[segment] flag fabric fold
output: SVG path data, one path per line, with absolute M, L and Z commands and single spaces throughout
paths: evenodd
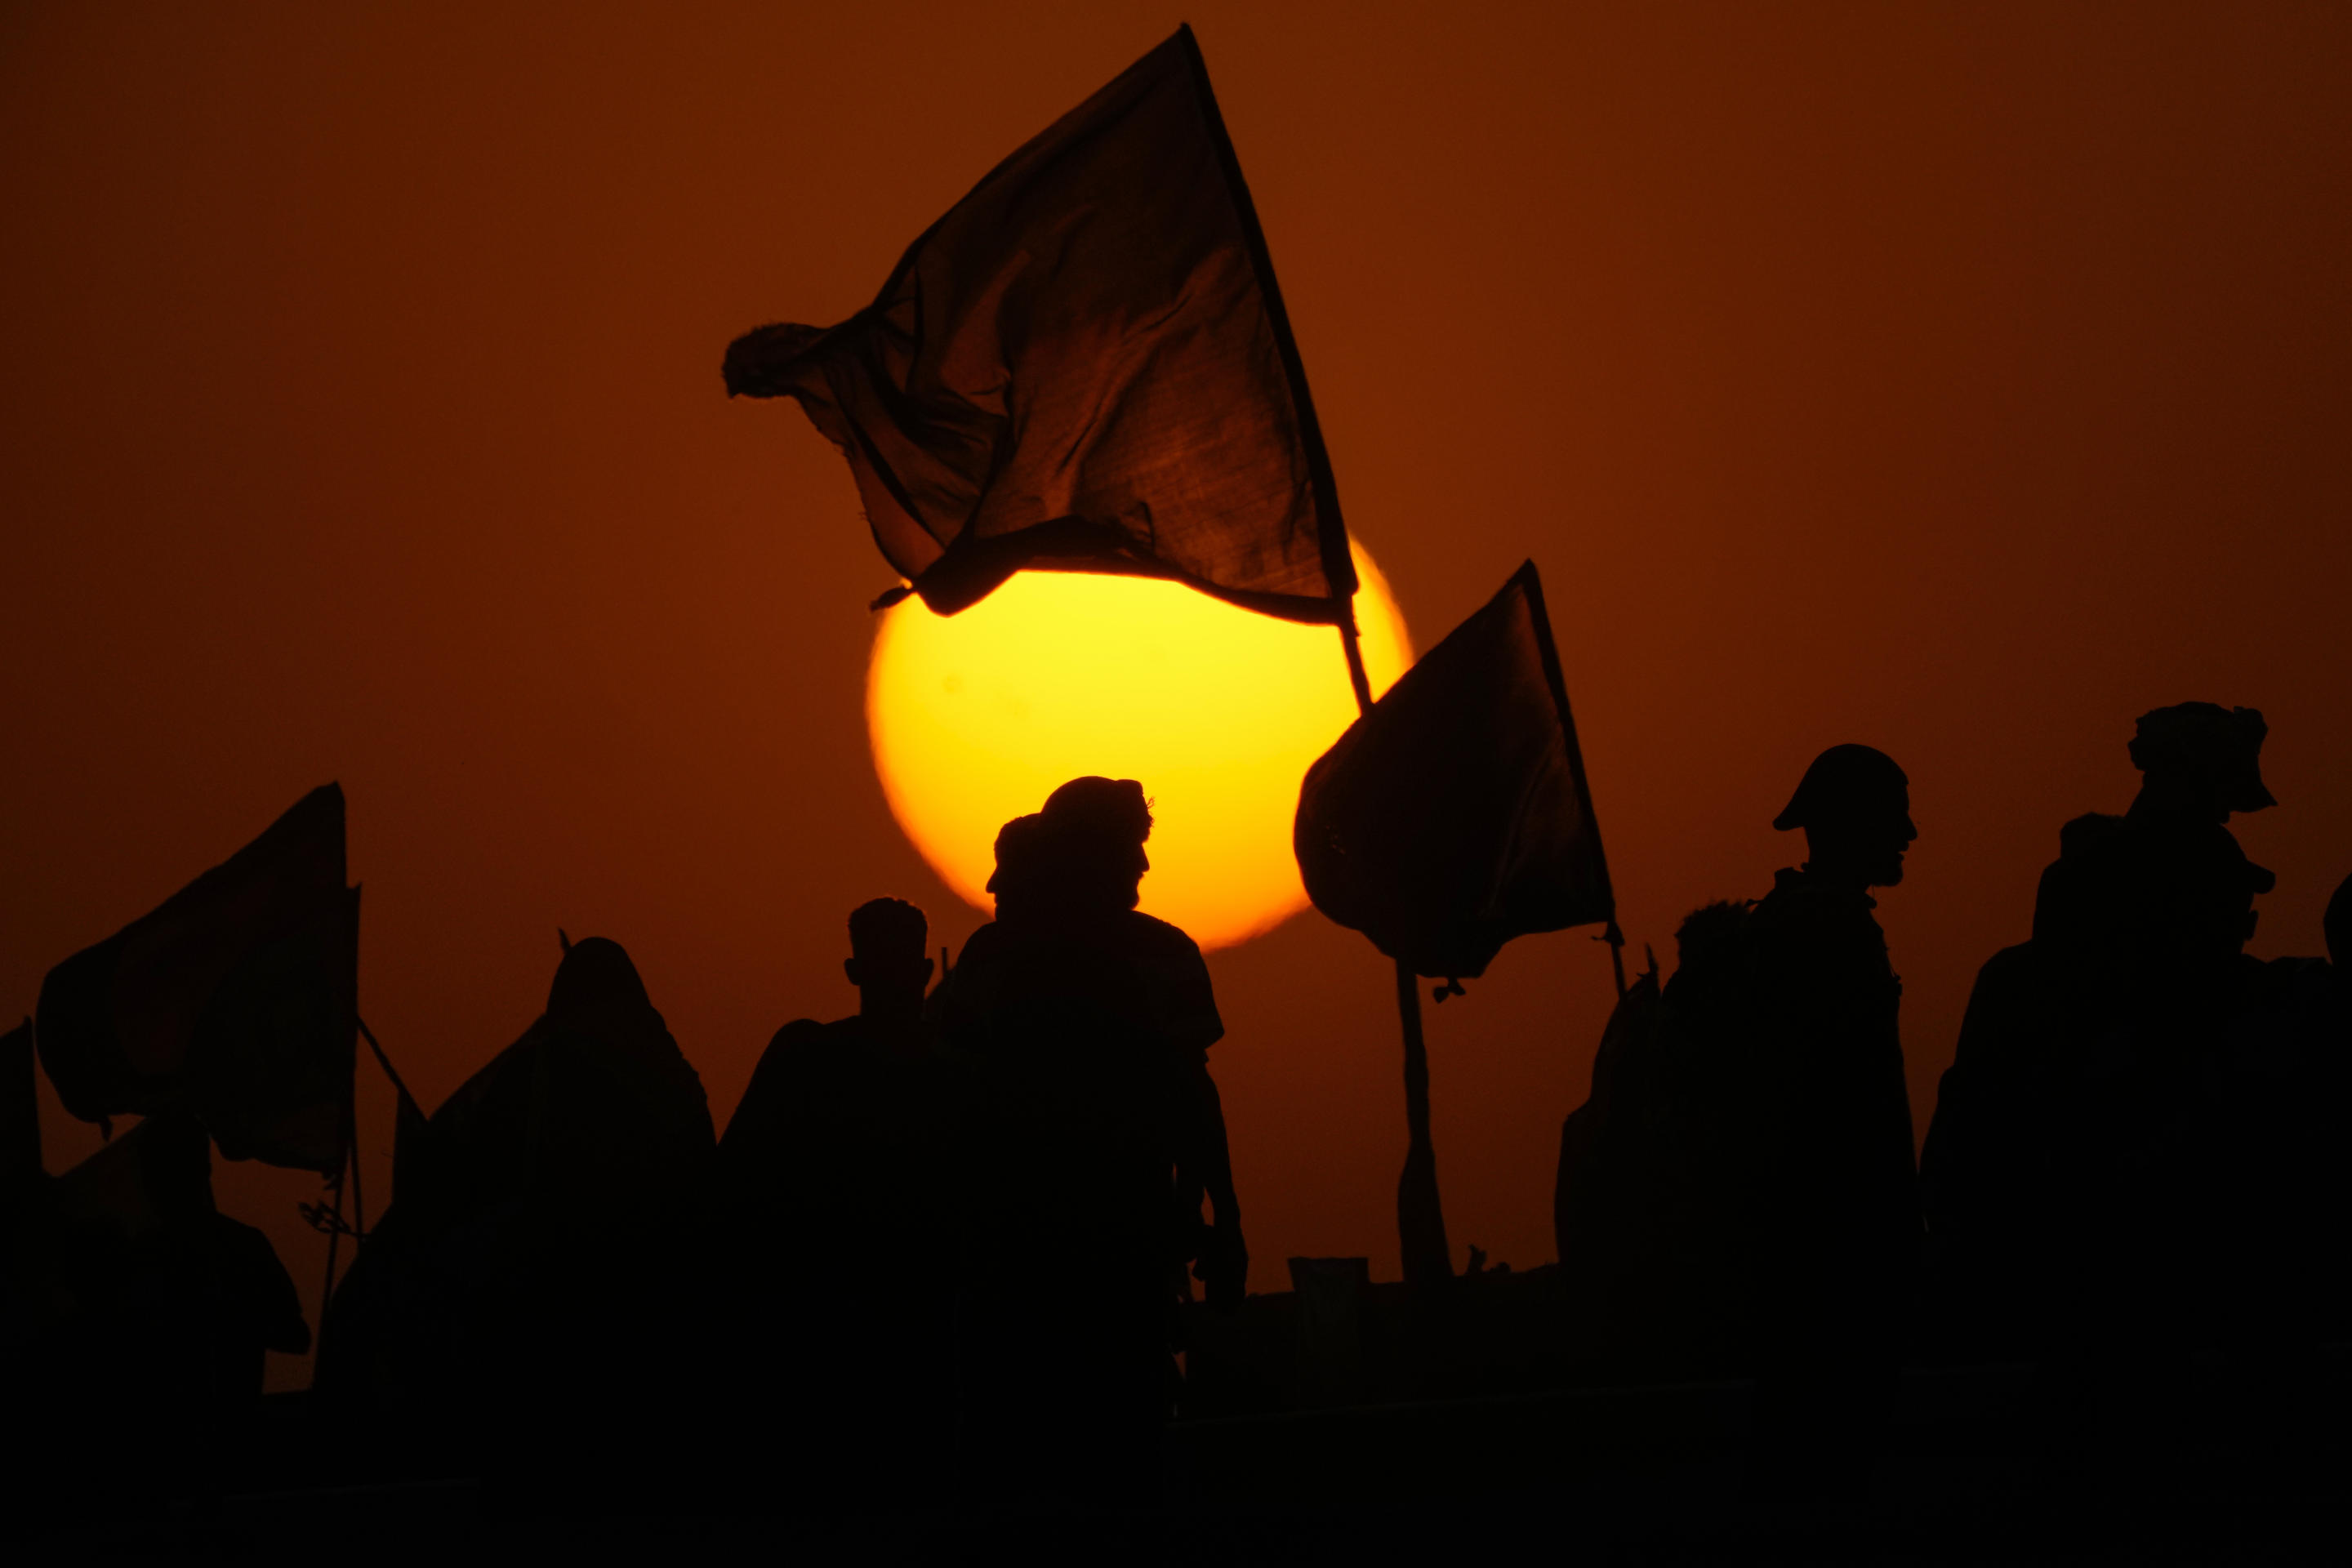
M 785 323 L 755 330 L 730 344 L 723 369 L 730 395 L 792 397 L 847 458 L 877 545 L 935 612 L 969 607 L 1024 567 L 1170 577 L 1255 611 L 1307 622 L 1344 621 L 1355 583 L 1327 458 L 1261 233 L 1191 31 L 1184 28 L 1002 163 L 909 247 L 871 306 L 830 329 Z
M 1424 656 L 1310 768 L 1303 781 L 1293 841 L 1307 891 L 1318 909 L 1425 976 L 1475 977 L 1513 936 L 1612 920 L 1613 895 L 1536 568 L 1527 562 L 1491 601 Z
M 44 979 L 34 1024 L 39 1058 L 68 1111 L 84 1120 L 184 1107 L 200 1115 L 224 1156 L 333 1173 L 343 1162 L 355 1052 L 358 889 L 345 887 L 344 800 L 338 785 L 312 791 L 250 844 L 121 931 L 56 965 Z

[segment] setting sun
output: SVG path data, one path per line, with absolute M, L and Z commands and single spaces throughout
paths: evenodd
M 895 816 L 928 861 L 960 895 L 985 910 L 994 837 L 1003 821 L 1038 809 L 1054 786 L 1089 773 L 1140 780 L 1155 806 L 1141 908 L 1184 929 L 1205 948 L 1236 944 L 1275 925 L 1306 904 L 1289 838 L 1302 774 L 1356 716 L 1338 633 L 1245 612 L 1171 582 L 1035 571 L 1020 574 L 975 607 L 941 618 L 912 598 L 883 613 L 869 669 L 867 716 L 876 764 Z M 1374 563 L 1357 547 L 1357 615 L 1373 690 L 1385 691 L 1411 659 L 1406 628 Z

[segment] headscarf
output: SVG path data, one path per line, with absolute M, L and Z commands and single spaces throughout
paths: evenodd
M 2226 813 L 2256 811 L 2277 804 L 2259 775 L 2259 753 L 2266 735 L 2266 724 L 2260 710 L 2242 707 L 2226 709 L 2209 702 L 2187 702 L 2152 710 L 2139 717 L 2128 751 L 2135 766 L 2145 773 L 2185 776 L 2207 784 L 2213 792 L 2217 807 Z

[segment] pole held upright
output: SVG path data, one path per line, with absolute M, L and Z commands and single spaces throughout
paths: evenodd
M 1444 1221 L 1430 1128 L 1429 1073 L 1417 977 L 1404 959 L 1395 960 L 1396 995 L 1404 1050 L 1404 1082 L 1409 1147 L 1398 1190 L 1398 1223 L 1403 1271 L 1408 1283 L 1418 1285 L 1452 1278 L 1451 1255 Z M 1352 687 L 1360 713 L 1370 712 L 1373 700 L 1350 603 L 1339 626 Z

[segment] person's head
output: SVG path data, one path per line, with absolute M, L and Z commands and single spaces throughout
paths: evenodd
M 2231 832 L 2218 824 L 2185 824 L 2167 835 L 2168 852 L 2154 863 L 2160 880 L 2143 889 L 2147 906 L 2139 917 L 2157 925 L 2152 954 L 2159 963 L 2197 968 L 2234 961 L 2252 936 L 2258 918 L 2252 899 L 2273 889 L 2276 879 L 2271 870 L 2249 861 Z
M 2179 816 L 2221 824 L 2234 812 L 2252 812 L 2276 804 L 2259 774 L 2259 755 L 2267 729 L 2260 710 L 2187 701 L 2140 715 L 2128 750 L 2133 763 L 2146 777 L 2132 810 L 2134 816 Z
M 2339 969 L 2352 967 L 2352 877 L 2348 877 L 2336 889 L 2326 907 L 2323 919 L 2324 940 L 2331 961 Z
M 567 1023 L 652 1008 L 646 986 L 623 946 L 611 939 L 592 937 L 567 942 L 551 986 L 545 1012 L 551 1022 Z
M 844 963 L 846 976 L 860 992 L 862 1013 L 869 1015 L 919 1013 L 934 967 L 927 952 L 928 925 L 921 910 L 896 898 L 880 898 L 862 905 L 850 915 L 848 924 L 853 956 Z
M 587 1035 L 613 1043 L 643 1043 L 667 1036 L 667 1028 L 629 955 L 619 942 L 598 936 L 572 942 L 566 937 L 563 955 L 551 985 L 541 1027 L 559 1035 Z
M 1150 803 L 1138 780 L 1087 776 L 1070 781 L 1053 792 L 1039 815 L 1050 847 L 1049 855 L 1058 889 L 1077 904 L 1132 909 L 1139 900 L 1139 881 L 1150 865 L 1144 847 L 1153 826 Z
M 1017 917 L 1038 903 L 1047 875 L 1047 832 L 1041 815 L 1028 814 L 1007 822 L 1001 828 L 994 844 L 994 868 L 984 889 L 994 896 L 998 918 Z
M 1810 765 L 1786 807 L 1772 823 L 1777 830 L 1804 829 L 1808 845 L 1807 868 L 1820 874 L 1853 881 L 1858 886 L 1894 886 L 1904 878 L 1904 852 L 1918 835 L 1908 810 L 1907 777 L 1887 754 L 1863 744 L 1840 744 L 1824 751 Z

